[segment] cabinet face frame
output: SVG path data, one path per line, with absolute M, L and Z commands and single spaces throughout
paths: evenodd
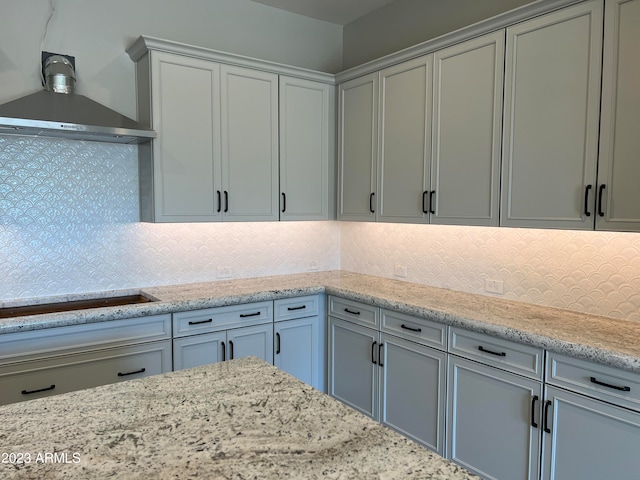
M 544 15 L 507 28 L 502 167 L 501 226 L 574 229 L 593 230 L 593 215 L 585 215 L 591 206 L 596 177 L 600 98 L 603 6 L 601 0 L 592 0 Z M 545 66 L 575 65 L 577 61 L 565 61 L 568 56 L 579 60 L 586 71 L 564 69 L 565 77 L 551 77 Z M 561 51 L 556 49 L 550 33 L 565 36 L 560 44 L 568 45 L 563 57 Z M 566 32 L 569 24 L 588 36 L 582 39 L 586 43 L 576 44 L 577 36 Z M 570 91 L 573 111 L 557 109 Z M 548 153 L 552 149 L 554 158 L 563 160 L 552 164 L 550 160 L 538 158 L 540 152 Z M 536 96 L 532 101 L 523 93 L 533 89 Z M 554 118 L 563 123 L 550 133 Z M 553 88 L 561 80 L 566 85 L 566 90 Z M 570 178 L 573 184 L 560 183 L 561 177 Z M 547 105 L 541 105 L 542 94 L 547 98 Z M 569 157 L 580 166 L 567 164 Z M 541 59 L 546 61 L 545 65 L 533 64 Z M 562 164 L 563 170 L 550 168 Z M 584 98 L 579 95 L 580 89 L 584 89 Z M 560 213 L 556 207 L 561 205 L 564 211 Z M 577 78 L 585 83 L 576 85 Z M 572 127 L 569 134 L 563 130 Z M 540 166 L 540 160 L 548 162 Z M 514 187 L 514 179 L 520 184 Z
M 376 181 L 378 119 L 378 95 L 379 73 L 376 72 L 339 85 L 338 141 L 338 220 L 347 221 L 376 221 Z M 357 136 L 362 138 L 355 138 L 346 129 L 357 128 Z M 356 103 L 352 112 L 350 107 L 352 103 Z M 356 193 L 351 193 L 355 186 Z M 352 159 L 356 159 L 356 166 Z
M 612 231 L 640 231 L 640 215 L 638 191 L 640 180 L 640 142 L 636 127 L 640 113 L 640 103 L 637 99 L 637 78 L 634 73 L 640 71 L 640 61 L 637 54 L 637 47 L 640 40 L 640 32 L 637 27 L 640 17 L 640 0 L 607 0 L 605 4 L 604 46 L 599 163 L 597 189 L 594 193 L 595 201 L 594 213 L 596 221 L 596 229 Z

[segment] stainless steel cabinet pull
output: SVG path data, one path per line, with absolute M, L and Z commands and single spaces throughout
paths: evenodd
M 146 371 L 146 368 L 141 368 L 140 370 L 124 373 L 119 372 L 117 375 L 120 377 L 128 376 L 136 374 L 143 373 Z
M 55 385 L 49 385 L 51 386 L 45 388 L 34 390 L 29 391 L 27 390 L 22 390 L 21 393 L 22 395 L 26 395 L 38 393 L 48 391 L 55 389 Z

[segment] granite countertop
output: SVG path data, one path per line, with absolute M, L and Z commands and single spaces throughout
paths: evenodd
M 132 291 L 119 291 L 120 294 L 141 293 L 159 301 L 144 304 L 24 317 L 0 319 L 0 334 L 173 312 L 323 293 L 332 294 L 413 315 L 523 343 L 545 348 L 551 351 L 565 354 L 640 373 L 640 323 L 593 315 L 433 287 L 379 277 L 342 271 L 323 272 L 155 287 Z
M 292 478 L 467 479 L 477 478 L 456 465 L 255 357 L 250 357 L 0 407 L 0 453 L 6 461 L 0 462 L 0 477 L 4 479 L 50 479 L 125 478 L 129 479 L 170 478 L 237 478 L 270 479 Z

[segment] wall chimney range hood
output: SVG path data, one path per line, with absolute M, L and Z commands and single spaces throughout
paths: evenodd
M 75 69 L 71 57 L 43 52 L 43 73 L 45 81 L 45 89 L 7 103 L 0 105 L 0 134 L 12 134 L 64 138 L 114 143 L 135 144 L 146 143 L 157 136 L 153 130 L 142 126 L 137 122 L 84 96 L 73 93 L 75 82 Z

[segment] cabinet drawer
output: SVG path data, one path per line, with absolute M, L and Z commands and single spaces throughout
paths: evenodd
M 300 318 L 318 315 L 319 309 L 319 304 L 321 296 L 317 295 L 311 295 L 313 296 L 308 296 L 275 300 L 274 303 L 274 321 L 277 322 L 296 318 Z
M 5 404 L 63 393 L 171 371 L 172 358 L 171 353 L 171 340 L 166 340 L 139 345 L 116 348 L 87 353 L 70 355 L 10 365 L 0 368 L 0 404 Z
M 381 330 L 406 339 L 444 350 L 446 349 L 446 325 L 425 319 L 414 317 L 412 316 L 383 309 L 381 312 L 382 322 Z
M 540 380 L 542 379 L 544 350 L 540 348 L 521 344 L 507 340 L 496 338 L 492 336 L 452 327 L 449 336 L 449 352 L 458 355 L 506 370 Z
M 640 374 L 630 372 L 580 359 L 549 352 L 547 356 L 546 371 L 546 382 L 550 384 L 582 393 L 612 403 L 640 411 Z
M 347 320 L 377 329 L 379 326 L 379 308 L 356 301 L 330 296 L 329 299 L 329 314 L 330 316 Z
M 178 337 L 202 333 L 206 333 L 244 326 L 247 326 L 273 322 L 273 302 L 269 301 L 255 303 L 190 311 L 186 312 L 173 313 L 173 336 Z
M 71 353 L 130 344 L 157 341 L 171 338 L 171 314 L 158 315 L 52 328 L 0 335 L 0 364 L 26 361 L 58 354 L 67 355 Z

